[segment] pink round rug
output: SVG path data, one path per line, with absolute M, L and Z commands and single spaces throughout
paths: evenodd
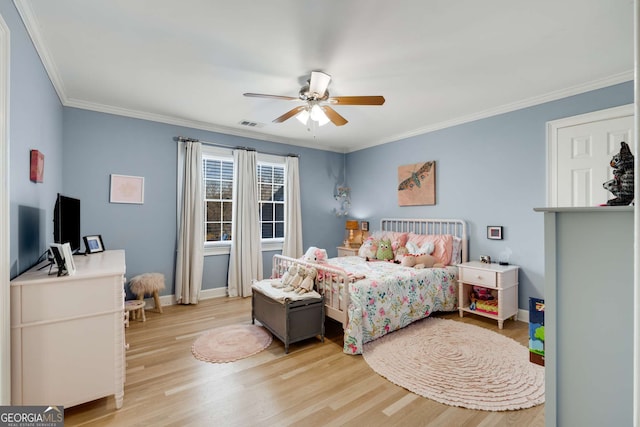
M 369 366 L 380 375 L 414 393 L 447 405 L 487 411 L 503 411 L 529 408 L 544 403 L 544 368 L 529 362 L 528 349 L 514 340 L 488 329 L 458 321 L 436 318 L 427 318 L 364 345 L 363 357 Z
M 251 324 L 247 325 L 230 325 L 216 328 L 205 333 L 198 338 L 192 346 L 192 352 L 195 358 L 199 360 L 214 363 L 226 363 L 245 358 L 258 353 L 268 347 L 272 341 L 272 335 L 264 328 L 260 326 Z

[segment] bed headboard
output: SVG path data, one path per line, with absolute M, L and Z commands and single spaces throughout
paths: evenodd
M 466 228 L 466 224 L 463 220 L 453 219 L 415 219 L 393 218 L 383 218 L 381 221 L 381 231 L 412 232 L 418 234 L 450 234 L 462 239 L 461 257 L 463 263 L 468 261 L 468 237 Z

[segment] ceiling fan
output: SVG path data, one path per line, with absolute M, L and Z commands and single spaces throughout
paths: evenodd
M 312 71 L 308 84 L 302 87 L 299 92 L 298 97 L 252 93 L 244 93 L 243 96 L 252 97 L 288 100 L 301 100 L 306 104 L 293 108 L 272 121 L 275 123 L 280 123 L 285 121 L 292 117 L 296 116 L 302 123 L 307 124 L 309 119 L 316 122 L 321 126 L 331 121 L 335 126 L 344 126 L 348 121 L 331 107 L 331 105 L 383 105 L 385 101 L 384 96 L 346 96 L 330 97 L 327 88 L 332 77 L 324 72 L 316 71 Z

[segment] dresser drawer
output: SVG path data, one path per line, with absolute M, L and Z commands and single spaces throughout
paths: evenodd
M 496 288 L 498 283 L 497 278 L 497 273 L 493 271 L 481 270 L 474 269 L 468 268 L 462 268 L 461 271 L 461 281 L 465 282 L 484 286 Z

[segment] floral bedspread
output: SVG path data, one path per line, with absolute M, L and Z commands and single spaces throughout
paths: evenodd
M 429 316 L 432 312 L 457 310 L 458 300 L 457 267 L 451 266 L 446 268 L 424 269 L 416 269 L 387 262 L 374 261 L 368 262 L 358 256 L 333 258 L 328 260 L 329 264 L 366 278 L 349 284 L 350 302 L 348 309 L 348 324 L 344 332 L 344 352 L 350 354 L 361 354 L 365 343 L 408 325 L 415 321 Z

